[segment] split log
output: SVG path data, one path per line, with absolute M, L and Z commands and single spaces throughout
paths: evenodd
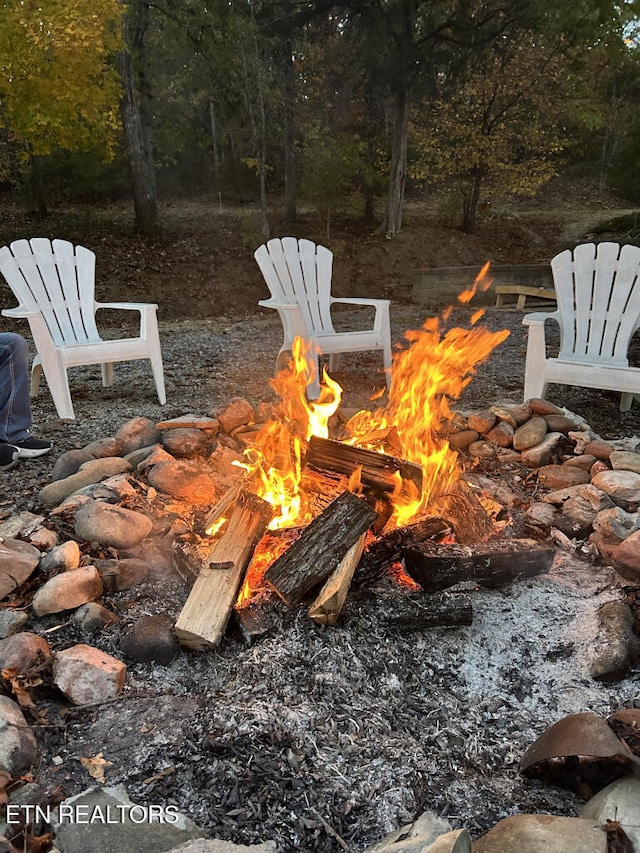
M 404 483 L 411 483 L 411 488 L 421 493 L 423 474 L 421 466 L 396 457 L 342 443 L 338 441 L 312 436 L 309 441 L 305 464 L 321 469 L 326 468 L 349 476 L 361 468 L 360 477 L 363 487 L 370 490 L 375 494 L 387 494 L 394 491 L 398 484 L 398 474 Z
M 347 552 L 335 570 L 324 585 L 318 596 L 309 609 L 308 614 L 311 619 L 319 624 L 332 626 L 336 625 L 347 595 L 355 569 L 363 553 L 366 537 L 365 532 Z
M 393 595 L 376 601 L 371 607 L 371 617 L 385 624 L 399 628 L 406 632 L 436 627 L 454 627 L 472 624 L 473 614 L 471 599 L 468 594 L 460 593 L 451 594 L 446 592 L 432 595 L 412 594 Z
M 252 494 L 243 494 L 236 502 L 231 511 L 226 529 L 211 549 L 207 561 L 202 567 L 175 625 L 176 636 L 182 645 L 197 650 L 205 650 L 215 647 L 222 638 L 255 547 L 262 536 L 272 516 L 272 507 L 265 501 Z
M 493 588 L 503 585 L 522 577 L 529 577 L 548 572 L 551 566 L 555 550 L 539 545 L 536 541 L 525 539 L 499 542 L 481 543 L 473 547 L 454 545 L 432 545 L 428 543 L 407 548 L 404 553 L 405 571 L 427 593 L 446 589 L 464 581 L 473 581 L 482 586 Z
M 439 499 L 438 506 L 442 515 L 449 520 L 453 528 L 456 540 L 460 544 L 472 544 L 485 540 L 495 533 L 494 524 L 477 496 L 464 481 L 460 480 L 453 491 Z
M 326 580 L 337 567 L 348 551 L 377 518 L 377 514 L 366 502 L 349 491 L 345 491 L 337 498 L 303 530 L 300 536 L 287 551 L 275 560 L 265 573 L 264 579 L 288 605 L 294 606 L 300 603 L 309 591 Z
M 236 502 L 246 488 L 249 477 L 249 473 L 245 471 L 227 490 L 217 503 L 208 511 L 203 520 L 203 532 L 206 534 L 218 520 L 224 516 L 231 505 Z

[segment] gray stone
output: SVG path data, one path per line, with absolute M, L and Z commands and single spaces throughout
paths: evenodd
M 636 511 L 640 502 L 640 474 L 631 471 L 621 470 L 606 470 L 595 475 L 592 479 L 593 485 L 605 492 L 613 501 L 617 505 L 630 512 Z
M 537 527 L 549 528 L 553 525 L 556 515 L 556 511 L 553 505 L 542 501 L 538 501 L 531 504 L 527 509 L 525 515 L 527 522 Z
M 528 853 L 600 853 L 607 853 L 607 841 L 606 834 L 598 822 L 590 819 L 563 817 L 541 814 L 518 814 L 501 820 L 491 830 L 473 842 L 473 853 Z
M 422 814 L 411 824 L 405 826 L 385 836 L 382 840 L 367 848 L 366 853 L 424 853 L 425 849 L 442 835 L 451 831 L 451 825 L 445 820 L 433 812 L 427 811 Z
M 52 482 L 42 488 L 38 494 L 39 500 L 47 506 L 56 506 L 79 490 L 92 484 L 100 482 L 116 474 L 132 470 L 130 463 L 120 457 L 109 457 L 102 459 L 93 459 L 83 464 L 78 471 L 69 477 Z
M 591 508 L 598 512 L 607 509 L 612 508 L 614 504 L 606 493 L 587 482 L 568 486 L 548 492 L 543 498 L 543 501 L 555 504 L 561 506 L 571 499 L 580 498 L 588 502 Z M 561 467 L 572 467 L 567 465 Z
M 611 682 L 620 680 L 627 674 L 631 666 L 638 660 L 640 644 L 634 632 L 634 619 L 630 607 L 623 600 L 612 600 L 601 605 L 597 612 L 598 629 L 588 648 L 591 657 L 590 674 L 596 680 Z
M 33 613 L 38 617 L 51 613 L 74 609 L 87 602 L 99 598 L 103 592 L 103 587 L 99 572 L 95 566 L 85 566 L 68 572 L 64 572 L 49 579 L 36 593 L 32 602 Z
M 48 642 L 42 637 L 32 632 L 21 632 L 0 641 L 0 670 L 14 670 L 20 673 L 51 656 Z
M 275 842 L 271 841 L 250 845 L 236 844 L 232 842 L 219 839 L 197 839 L 185 843 L 171 849 L 170 853 L 277 853 L 278 848 Z
M 597 513 L 588 500 L 580 496 L 576 496 L 567 500 L 563 505 L 561 514 L 556 519 L 554 526 L 570 538 L 585 539 L 592 530 L 592 526 Z
M 122 640 L 121 649 L 124 656 L 132 660 L 140 662 L 154 662 L 167 665 L 179 654 L 181 648 L 174 633 L 174 620 L 166 614 L 157 614 L 140 617 L 132 628 L 127 631 Z
M 144 463 L 157 452 L 162 452 L 166 461 L 171 456 L 164 451 L 160 444 L 153 444 L 153 445 L 141 448 L 130 453 L 125 456 L 135 470 L 141 470 L 145 467 Z
M 47 573 L 58 570 L 72 570 L 78 568 L 80 564 L 80 549 L 78 543 L 74 540 L 68 540 L 57 545 L 41 558 L 39 565 L 39 569 Z
M 151 531 L 153 525 L 148 517 L 139 512 L 101 502 L 91 502 L 78 509 L 75 520 L 75 531 L 76 535 L 88 542 L 98 542 L 104 545 L 118 549 L 128 550 L 141 542 Z
M 0 609 L 0 639 L 4 639 L 11 636 L 21 629 L 25 625 L 28 620 L 28 616 L 24 611 L 7 608 Z
M 633 777 L 627 777 L 614 782 L 597 793 L 589 800 L 580 813 L 580 817 L 598 822 L 604 825 L 606 821 L 619 822 L 633 846 L 633 850 L 640 851 L 640 779 Z
M 84 644 L 76 644 L 70 648 L 54 653 L 52 673 L 55 686 L 76 705 L 89 705 L 114 699 L 123 689 L 126 675 L 126 667 L 123 662 L 94 647 Z
M 74 474 L 80 469 L 81 465 L 96 457 L 85 449 L 72 449 L 59 456 L 54 465 L 50 475 L 52 481 L 64 480 Z
M 613 470 L 628 470 L 640 474 L 640 453 L 629 451 L 619 450 L 615 450 L 610 453 L 609 462 Z
M 126 423 L 116 432 L 115 437 L 116 442 L 121 446 L 123 455 L 127 454 L 144 447 L 159 443 L 161 440 L 161 432 L 157 428 L 156 423 L 148 418 L 139 416 L 132 419 Z
M 152 814 L 149 807 L 139 806 L 131 801 L 124 785 L 89 789 L 64 801 L 57 810 L 57 818 L 53 825 L 56 845 L 61 853 L 85 853 L 98 850 L 102 853 L 164 853 L 191 839 L 206 837 L 206 833 L 188 818 L 171 808 L 156 807 Z M 90 815 L 102 813 L 105 817 L 112 815 L 112 823 L 97 821 L 83 823 L 66 819 L 65 815 L 77 814 L 80 808 L 84 814 Z
M 36 739 L 18 704 L 6 696 L 0 695 L 0 769 L 4 770 L 12 776 L 18 776 L 28 771 L 37 759 L 37 750 Z

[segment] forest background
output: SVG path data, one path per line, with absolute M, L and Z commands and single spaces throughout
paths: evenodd
M 314 212 L 321 235 L 330 242 L 333 221 L 346 217 L 389 239 L 402 231 L 406 198 L 429 199 L 440 221 L 470 234 L 496 199 L 533 197 L 556 176 L 619 193 L 633 208 L 640 196 L 640 49 L 636 36 L 639 5 L 636 0 L 576 0 L 570 4 L 547 0 L 368 0 L 301 2 L 294 0 L 132 0 L 127 5 L 116 0 L 3 0 L 0 21 L 0 189 L 41 220 L 61 201 L 99 202 L 131 199 L 135 231 L 148 235 L 158 230 L 159 199 L 207 198 L 214 209 L 230 204 L 259 206 L 261 239 L 269 238 L 275 226 L 293 228 L 303 208 Z

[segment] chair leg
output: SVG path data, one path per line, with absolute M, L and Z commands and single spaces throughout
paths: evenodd
M 58 417 L 62 419 L 75 419 L 75 415 L 70 392 L 67 371 L 64 365 L 59 362 L 48 364 L 44 369 L 45 377 L 57 411 Z
M 113 363 L 102 363 L 101 367 L 102 375 L 102 383 L 103 387 L 111 387 L 113 384 Z
M 634 394 L 629 392 L 621 392 L 620 411 L 625 412 L 629 411 L 634 400 Z
M 33 360 L 30 384 L 30 396 L 34 397 L 38 396 L 42 373 L 42 365 L 38 356 Z
M 338 371 L 340 363 L 340 353 L 331 353 L 329 357 L 329 368 L 330 372 Z
M 319 362 L 317 353 L 309 351 L 306 357 L 309 380 L 306 391 L 309 400 L 317 400 L 320 395 Z
M 153 354 L 150 358 L 152 372 L 156 388 L 159 401 L 162 406 L 166 403 L 166 396 L 163 363 L 161 355 L 159 352 Z
M 392 357 L 391 348 L 390 344 L 385 344 L 383 352 L 383 360 L 387 389 L 391 388 L 392 376 Z

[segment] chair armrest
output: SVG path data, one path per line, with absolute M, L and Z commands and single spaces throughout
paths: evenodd
M 262 307 L 272 308 L 278 310 L 282 309 L 287 310 L 299 309 L 299 305 L 296 303 L 289 304 L 287 303 L 283 303 L 275 299 L 269 299 L 267 300 L 261 300 L 257 303 Z
M 552 312 L 537 312 L 526 314 L 522 319 L 522 323 L 526 325 L 538 325 L 543 324 L 548 320 L 554 320 L 559 323 L 559 317 L 560 315 L 558 311 Z
M 1 312 L 2 315 L 13 319 L 28 319 L 39 315 L 41 313 L 37 311 L 31 311 L 21 306 L 20 306 L 9 309 L 3 309 Z
M 337 303 L 357 305 L 367 306 L 384 309 L 390 305 L 390 300 L 384 299 L 353 298 L 343 298 L 331 297 L 331 303 Z
M 149 310 L 157 310 L 158 305 L 153 303 L 114 302 L 112 303 L 101 303 L 95 302 L 94 306 L 96 310 L 103 308 L 126 310 L 136 310 L 142 313 Z

